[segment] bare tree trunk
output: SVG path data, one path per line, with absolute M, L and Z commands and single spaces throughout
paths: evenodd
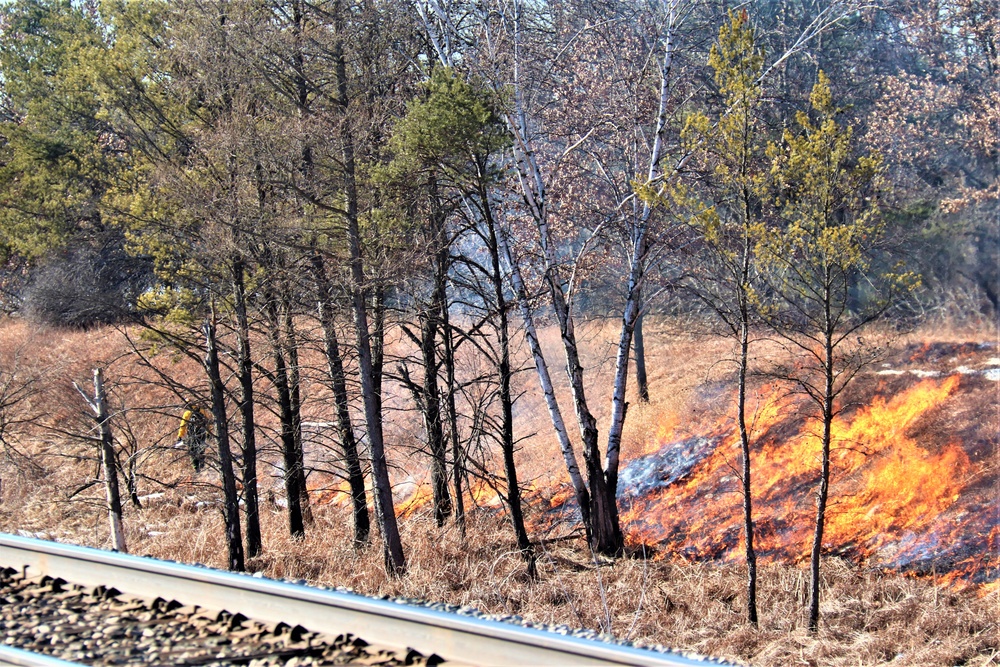
M 296 468 L 298 477 L 299 501 L 304 524 L 313 525 L 313 518 L 307 484 L 301 423 L 301 403 L 298 352 L 298 342 L 294 326 L 294 316 L 291 304 L 291 286 L 287 284 L 281 295 L 283 318 L 283 339 L 288 367 L 289 392 L 293 422 L 293 433 L 295 444 L 295 454 L 298 461 Z M 293 0 L 292 5 L 292 32 L 294 37 L 292 57 L 293 81 L 295 89 L 296 107 L 300 119 L 310 114 L 310 89 L 305 74 L 305 59 L 302 49 L 302 37 L 305 21 L 302 0 Z M 301 172 L 308 178 L 312 176 L 313 160 L 311 147 L 307 144 L 302 149 L 300 163 Z
M 93 375 L 94 391 L 94 400 L 92 405 L 99 428 L 101 459 L 108 507 L 113 549 L 123 553 L 128 553 L 123 529 L 122 507 L 118 479 L 118 471 L 113 446 L 113 442 L 106 396 L 101 369 L 94 369 Z
M 627 386 L 629 353 L 635 324 L 639 314 L 640 283 L 643 274 L 641 257 L 634 256 L 632 260 L 629 279 L 629 291 L 621 321 L 621 328 L 616 361 L 616 370 L 613 385 L 611 422 L 609 428 L 606 470 L 608 482 L 612 492 L 616 492 L 621 440 L 628 406 L 625 397 Z M 638 253 L 643 244 L 642 237 L 636 239 L 634 250 Z M 644 237 L 645 225 L 640 227 L 639 233 Z
M 547 217 L 547 204 L 545 180 L 530 143 L 522 88 L 520 84 L 520 2 L 514 2 L 514 33 L 513 112 L 508 114 L 507 121 L 512 135 L 516 167 L 522 194 L 537 228 L 544 266 L 544 276 L 559 325 L 578 424 L 581 434 L 589 488 L 590 512 L 584 518 L 589 527 L 588 536 L 592 548 L 601 553 L 617 555 L 622 551 L 623 543 L 613 489 L 609 490 L 601 460 L 596 421 L 587 404 L 582 366 L 580 362 L 572 317 L 565 291 L 565 285 L 560 276 Z
M 497 364 L 502 420 L 502 437 L 501 442 L 507 486 L 507 501 L 518 547 L 527 564 L 529 577 L 537 578 L 536 556 L 526 530 L 523 514 L 521 497 L 514 457 L 513 400 L 511 389 L 512 368 L 510 358 L 509 324 L 507 311 L 508 307 L 504 289 L 496 227 L 487 193 L 481 190 L 480 194 L 483 204 L 488 230 L 488 249 L 490 253 L 493 286 L 498 318 L 497 330 L 500 356 Z
M 819 628 L 820 566 L 822 551 L 822 543 L 825 524 L 825 515 L 828 499 L 830 475 L 830 465 L 831 433 L 834 410 L 834 350 L 832 316 L 830 309 L 829 282 L 828 278 L 826 300 L 826 316 L 824 336 L 824 349 L 823 368 L 825 376 L 822 410 L 823 425 L 821 474 L 817 494 L 817 508 L 810 560 L 810 596 L 808 628 L 811 633 L 816 634 Z
M 372 288 L 372 317 L 371 338 L 373 382 L 380 412 L 382 408 L 382 384 L 384 375 L 385 353 L 385 316 L 386 308 L 384 287 L 376 284 Z
M 435 520 L 440 528 L 452 511 L 446 463 L 446 445 L 441 417 L 440 402 L 437 373 L 438 369 L 436 350 L 437 344 L 438 312 L 436 303 L 429 310 L 421 314 L 421 354 L 424 373 L 421 404 L 428 444 L 432 461 L 431 471 Z
M 629 350 L 636 324 L 640 320 L 642 303 L 641 294 L 646 258 L 649 251 L 648 234 L 652 209 L 648 201 L 643 206 L 638 222 L 632 232 L 632 244 L 627 297 L 623 312 L 616 364 L 616 371 L 613 389 L 611 421 L 609 427 L 607 455 L 605 466 L 607 484 L 614 498 L 617 488 L 621 441 L 627 409 L 625 398 L 628 373 Z M 649 157 L 648 178 L 651 183 L 661 175 L 660 166 L 667 123 L 670 76 L 674 52 L 673 37 L 676 17 L 674 13 L 675 4 L 672 0 L 669 4 L 662 60 L 659 64 L 660 88 L 654 141 Z
M 455 510 L 455 520 L 463 539 L 466 534 L 465 512 L 463 490 L 464 454 L 458 429 L 456 398 L 456 376 L 454 344 L 448 305 L 446 301 L 442 306 L 441 317 L 442 337 L 444 344 L 444 355 L 443 362 L 445 367 L 447 394 L 447 411 L 453 459 L 453 475 Z
M 738 423 L 740 434 L 742 461 L 742 480 L 745 546 L 745 557 L 747 565 L 747 611 L 748 621 L 756 627 L 758 619 L 756 598 L 757 578 L 756 556 L 754 548 L 754 528 L 752 504 L 750 437 L 746 416 L 747 373 L 749 360 L 749 329 L 747 320 L 745 316 L 740 328 L 739 391 L 738 400 Z
M 396 521 L 384 447 L 380 395 L 376 389 L 365 295 L 360 236 L 356 215 L 349 225 L 349 233 L 352 261 L 352 273 L 354 280 L 353 308 L 359 360 L 359 370 L 371 456 L 376 515 L 383 539 L 384 554 L 387 570 L 393 574 L 402 574 L 405 570 L 405 561 Z
M 254 394 L 249 326 L 246 304 L 244 266 L 241 258 L 235 257 L 232 264 L 234 304 L 237 323 L 238 357 L 238 375 L 241 391 L 240 401 L 238 406 L 241 416 L 243 439 L 242 475 L 246 510 L 246 555 L 251 558 L 258 556 L 262 553 L 262 539 L 260 526 L 256 463 L 257 458 L 255 418 L 254 413 Z
M 337 87 L 337 100 L 341 107 L 343 124 L 341 134 L 347 230 L 352 281 L 352 300 L 360 378 L 371 457 L 376 516 L 382 536 L 386 568 L 390 574 L 399 575 L 405 571 L 405 560 L 394 509 L 384 445 L 381 395 L 382 359 L 381 319 L 384 315 L 380 306 L 375 308 L 376 330 L 376 352 L 373 356 L 371 329 L 369 325 L 367 299 L 369 292 L 365 275 L 361 233 L 359 224 L 354 139 L 350 130 L 347 64 L 342 45 L 338 44 L 333 57 L 336 71 Z M 336 30 L 343 36 L 342 6 L 334 7 Z M 380 300 L 376 289 L 376 301 Z
M 530 152 L 526 152 L 520 162 L 522 169 L 530 169 L 530 174 L 522 175 L 522 188 L 526 198 L 534 203 L 532 207 L 542 249 L 545 267 L 545 279 L 559 326 L 574 405 L 582 440 L 590 498 L 590 544 L 595 551 L 609 555 L 619 555 L 623 548 L 623 539 L 619 524 L 616 500 L 614 496 L 617 476 L 615 471 L 615 484 L 609 488 L 601 460 L 597 423 L 587 403 L 583 369 L 576 340 L 574 323 L 557 265 L 545 208 L 542 176 Z M 617 463 L 617 451 L 613 452 L 609 445 L 609 460 L 614 452 Z M 635 285 L 630 281 L 630 294 Z M 623 384 L 616 379 L 616 388 Z M 620 420 L 624 419 L 623 409 Z
M 295 446 L 297 484 L 300 494 L 300 505 L 304 524 L 312 525 L 313 521 L 307 484 L 301 421 L 301 389 L 298 353 L 298 339 L 294 324 L 290 296 L 291 290 L 289 285 L 282 293 L 283 335 L 283 345 L 288 365 L 287 369 L 292 429 Z
M 431 226 L 428 231 L 434 251 L 434 280 L 430 303 L 420 315 L 421 329 L 420 349 L 424 369 L 423 392 L 424 419 L 432 463 L 432 482 L 435 519 L 440 528 L 452 511 L 452 500 L 450 496 L 447 469 L 447 444 L 445 440 L 441 411 L 441 401 L 438 379 L 439 364 L 437 354 L 437 340 L 440 329 L 440 317 L 443 310 L 447 308 L 447 275 L 450 256 L 450 249 L 446 239 L 445 218 L 440 208 L 436 179 L 432 174 L 429 184 L 432 205 Z
M 641 292 L 637 297 L 639 301 L 639 306 L 640 312 L 635 322 L 633 334 L 633 349 L 638 397 L 639 403 L 649 403 L 650 397 L 645 358 L 644 331 L 644 316 L 642 312 Z
M 305 535 L 304 524 L 301 507 L 301 493 L 299 468 L 300 462 L 297 454 L 294 431 L 294 419 L 286 360 L 280 338 L 280 322 L 275 296 L 271 293 L 264 296 L 265 301 L 264 308 L 268 321 L 268 334 L 270 341 L 272 356 L 275 367 L 273 375 L 279 410 L 280 434 L 284 473 L 284 483 L 288 508 L 289 532 L 293 537 L 300 538 Z
M 442 527 L 451 511 L 446 462 L 446 445 L 440 411 L 440 397 L 437 389 L 436 372 L 435 338 L 428 328 L 426 313 L 421 313 L 421 336 L 419 340 L 424 374 L 423 382 L 419 385 L 413 381 L 405 364 L 400 364 L 399 371 L 402 382 L 410 391 L 417 409 L 421 415 L 431 461 L 431 482 L 436 526 Z
M 138 495 L 137 472 L 137 464 L 135 456 L 129 458 L 128 471 L 125 476 L 126 488 L 127 493 L 132 504 L 136 509 L 142 509 L 142 505 Z
M 333 310 L 330 300 L 330 291 L 322 256 L 313 251 L 311 257 L 317 289 L 319 314 L 324 337 L 324 344 L 331 384 L 337 411 L 338 427 L 351 492 L 353 507 L 355 544 L 359 546 L 368 542 L 370 531 L 370 520 L 367 507 L 366 489 L 350 412 L 344 368 L 334 321 Z
M 591 546 L 596 552 L 608 555 L 619 555 L 623 548 L 623 538 L 620 530 L 615 494 L 616 484 L 609 486 L 601 460 L 597 423 L 587 404 L 583 369 L 579 355 L 572 318 L 562 285 L 554 266 L 550 264 L 546 273 L 550 294 L 559 324 L 573 399 L 582 439 L 590 496 Z
M 453 333 L 450 325 L 449 306 L 447 298 L 442 298 L 438 304 L 442 338 L 444 351 L 442 361 L 445 368 L 447 393 L 446 398 L 446 405 L 453 459 L 453 474 L 455 519 L 463 539 L 466 534 L 465 512 L 463 490 L 464 458 L 457 423 L 455 368 Z M 454 27 L 444 9 L 435 2 L 432 6 L 432 17 L 419 2 L 416 8 L 425 30 L 433 45 L 439 61 L 445 67 L 453 67 L 451 40 Z M 440 281 L 446 279 L 447 264 L 450 260 L 450 250 L 445 243 L 442 249 L 445 253 L 443 257 L 439 256 L 437 265 L 439 269 L 444 268 L 445 275 L 438 274 Z M 437 198 L 436 184 L 432 183 L 432 197 Z M 440 282 L 441 295 L 445 295 L 445 282 Z M 443 237 L 444 232 L 443 224 L 438 228 L 439 235 Z
M 747 566 L 747 618 L 750 623 L 757 627 L 758 617 L 756 597 L 757 581 L 757 563 L 754 545 L 754 529 L 752 496 L 751 437 L 747 423 L 747 378 L 749 367 L 749 355 L 751 312 L 751 297 L 749 289 L 752 280 L 753 252 L 753 240 L 748 222 L 752 219 L 754 204 L 748 192 L 744 190 L 743 201 L 744 231 L 741 263 L 735 276 L 736 298 L 739 316 L 737 332 L 740 349 L 739 365 L 738 414 L 742 461 L 742 481 L 745 548 L 745 558 Z
M 204 363 L 211 387 L 212 401 L 212 411 L 215 424 L 224 494 L 224 517 L 229 569 L 235 571 L 245 571 L 245 566 L 239 512 L 239 502 L 233 468 L 225 403 L 225 389 L 220 372 L 214 320 L 210 319 L 205 322 L 203 329 L 206 342 L 206 351 Z
M 590 507 L 590 494 L 581 474 L 573 447 L 555 395 L 546 360 L 543 355 L 526 289 L 523 282 L 518 264 L 511 252 L 505 231 L 497 223 L 496 230 L 498 244 L 509 269 L 509 276 L 521 313 L 524 325 L 524 332 L 533 356 L 535 368 L 551 419 L 574 491 L 576 500 L 581 512 L 583 522 L 589 541 L 591 534 Z

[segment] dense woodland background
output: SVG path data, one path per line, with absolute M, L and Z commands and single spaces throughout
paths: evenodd
M 526 525 L 517 463 L 527 458 L 525 391 L 536 413 L 547 412 L 586 543 L 596 559 L 632 553 L 620 527 L 618 474 L 628 416 L 650 399 L 643 322 L 667 322 L 674 335 L 714 337 L 728 365 L 743 498 L 744 617 L 757 626 L 751 454 L 756 444 L 747 394 L 766 380 L 801 394 L 818 421 L 817 503 L 808 590 L 808 630 L 817 631 L 832 431 L 844 394 L 863 370 L 886 358 L 900 332 L 919 327 L 968 325 L 995 338 L 1000 311 L 1000 7 L 995 0 L 913 1 L 689 0 L 561 2 L 93 1 L 18 0 L 0 6 L 0 301 L 8 314 L 34 323 L 122 335 L 100 378 L 75 377 L 101 428 L 58 426 L 63 437 L 91 438 L 87 457 L 103 462 L 91 483 L 107 495 L 116 548 L 125 549 L 121 504 L 139 506 L 140 487 L 164 483 L 156 452 L 172 451 L 177 418 L 187 409 L 205 419 L 213 492 L 222 497 L 227 565 L 241 571 L 265 552 L 258 470 L 277 465 L 282 485 L 285 532 L 299 539 L 311 530 L 315 492 L 331 492 L 351 507 L 351 542 L 358 550 L 375 540 L 387 571 L 401 577 L 408 564 L 392 480 L 427 469 L 434 524 L 468 531 L 466 509 L 486 492 L 497 494 L 528 578 L 538 577 L 538 542 Z M 46 419 L 29 409 L 40 378 L 17 366 L 18 352 L 0 373 L 5 466 L 33 475 L 28 433 Z M 156 388 L 141 406 L 122 399 L 138 384 Z M 392 452 L 403 446 L 419 453 L 402 471 Z M 324 438 L 323 465 L 310 450 Z

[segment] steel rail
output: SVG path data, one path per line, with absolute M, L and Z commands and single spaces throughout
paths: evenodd
M 0 645 L 0 667 L 78 667 L 78 663 L 72 663 L 56 658 L 11 647 Z
M 334 634 L 351 633 L 372 644 L 415 649 L 425 654 L 436 653 L 452 663 L 471 665 L 631 665 L 674 667 L 692 667 L 723 664 L 715 660 L 672 653 L 665 653 L 553 633 L 512 624 L 459 615 L 426 608 L 211 569 L 0 533 L 0 566 L 27 570 L 30 575 L 47 575 L 85 586 L 109 585 L 124 593 L 149 599 L 157 597 L 206 608 L 239 612 L 259 622 L 301 625 L 312 631 Z

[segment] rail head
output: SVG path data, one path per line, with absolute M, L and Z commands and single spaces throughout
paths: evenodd
M 0 644 L 0 667 L 79 667 L 78 663 L 68 662 L 60 659 L 7 646 Z
M 260 622 L 298 624 L 315 631 L 334 634 L 349 632 L 370 642 L 403 648 L 411 647 L 423 653 L 435 653 L 452 662 L 485 665 L 642 665 L 672 667 L 691 667 L 726 664 L 714 659 L 662 652 L 553 633 L 538 629 L 352 594 L 189 565 L 0 533 L 0 567 L 27 568 L 34 574 L 45 574 L 85 586 L 111 585 L 123 593 L 148 598 L 161 597 L 209 608 L 237 611 Z

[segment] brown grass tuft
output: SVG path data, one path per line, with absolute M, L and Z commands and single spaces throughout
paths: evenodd
M 1000 665 L 1000 586 L 966 590 L 938 587 L 933 578 L 912 578 L 831 558 L 824 563 L 822 619 L 818 637 L 805 631 L 806 573 L 798 567 L 768 564 L 760 569 L 760 627 L 755 629 L 743 620 L 745 573 L 741 566 L 634 557 L 613 561 L 595 560 L 579 538 L 557 539 L 539 544 L 539 579 L 528 579 L 504 515 L 489 507 L 471 511 L 465 540 L 452 525 L 438 530 L 427 510 L 418 510 L 400 523 L 409 572 L 398 580 L 386 576 L 378 541 L 361 549 L 352 548 L 350 514 L 335 503 L 313 506 L 315 521 L 302 541 L 289 538 L 284 511 L 267 497 L 281 499 L 280 483 L 267 465 L 262 466 L 262 524 L 265 554 L 249 562 L 249 568 L 275 578 L 301 579 L 376 595 L 400 595 L 471 606 L 495 615 L 517 615 L 531 621 L 591 628 L 642 643 L 668 645 L 767 667 L 791 665 Z M 176 398 L 152 387 L 127 362 L 127 347 L 119 334 L 109 329 L 86 333 L 36 329 L 21 321 L 0 324 L 0 370 L 19 364 L 43 377 L 43 392 L 34 400 L 44 422 L 9 435 L 39 465 L 29 469 L 8 456 L 0 462 L 0 530 L 32 534 L 99 547 L 109 547 L 107 523 L 99 485 L 72 494 L 97 474 L 91 451 L 84 443 L 52 430 L 53 424 L 82 429 L 83 405 L 69 381 L 87 382 L 93 364 L 108 365 L 119 382 L 123 406 L 155 408 L 135 415 L 135 430 L 147 455 L 140 493 L 147 495 L 141 509 L 125 504 L 127 538 L 131 552 L 222 567 L 225 556 L 217 481 L 211 471 L 194 476 L 183 454 L 170 448 L 176 427 Z M 727 378 L 727 343 L 671 332 L 666 322 L 652 322 L 647 333 L 653 404 L 631 406 L 624 448 L 640 453 L 659 429 L 689 430 L 701 419 L 715 421 L 724 407 L 704 402 L 704 388 Z M 518 435 L 525 438 L 519 456 L 521 478 L 542 488 L 562 478 L 558 451 L 531 372 L 517 375 L 525 394 L 518 404 Z M 608 341 L 614 324 L 590 323 L 581 336 L 589 342 L 585 359 L 596 391 L 592 407 L 601 419 L 608 414 L 610 366 Z M 423 478 L 423 459 L 409 448 L 419 441 L 419 422 L 413 414 L 394 412 L 389 415 L 398 481 Z M 200 382 L 199 368 L 164 356 L 159 361 L 168 372 L 186 382 Z M 318 398 L 309 402 L 310 418 L 323 419 L 325 403 Z M 558 359 L 556 335 L 549 329 L 545 341 L 553 359 Z M 387 396 L 387 405 L 405 408 L 405 397 Z M 560 525 L 549 537 L 566 534 L 573 527 Z M 954 340 L 968 340 L 968 332 L 951 332 Z M 262 412 L 266 435 L 273 418 Z M 306 357 L 311 368 L 323 365 Z

